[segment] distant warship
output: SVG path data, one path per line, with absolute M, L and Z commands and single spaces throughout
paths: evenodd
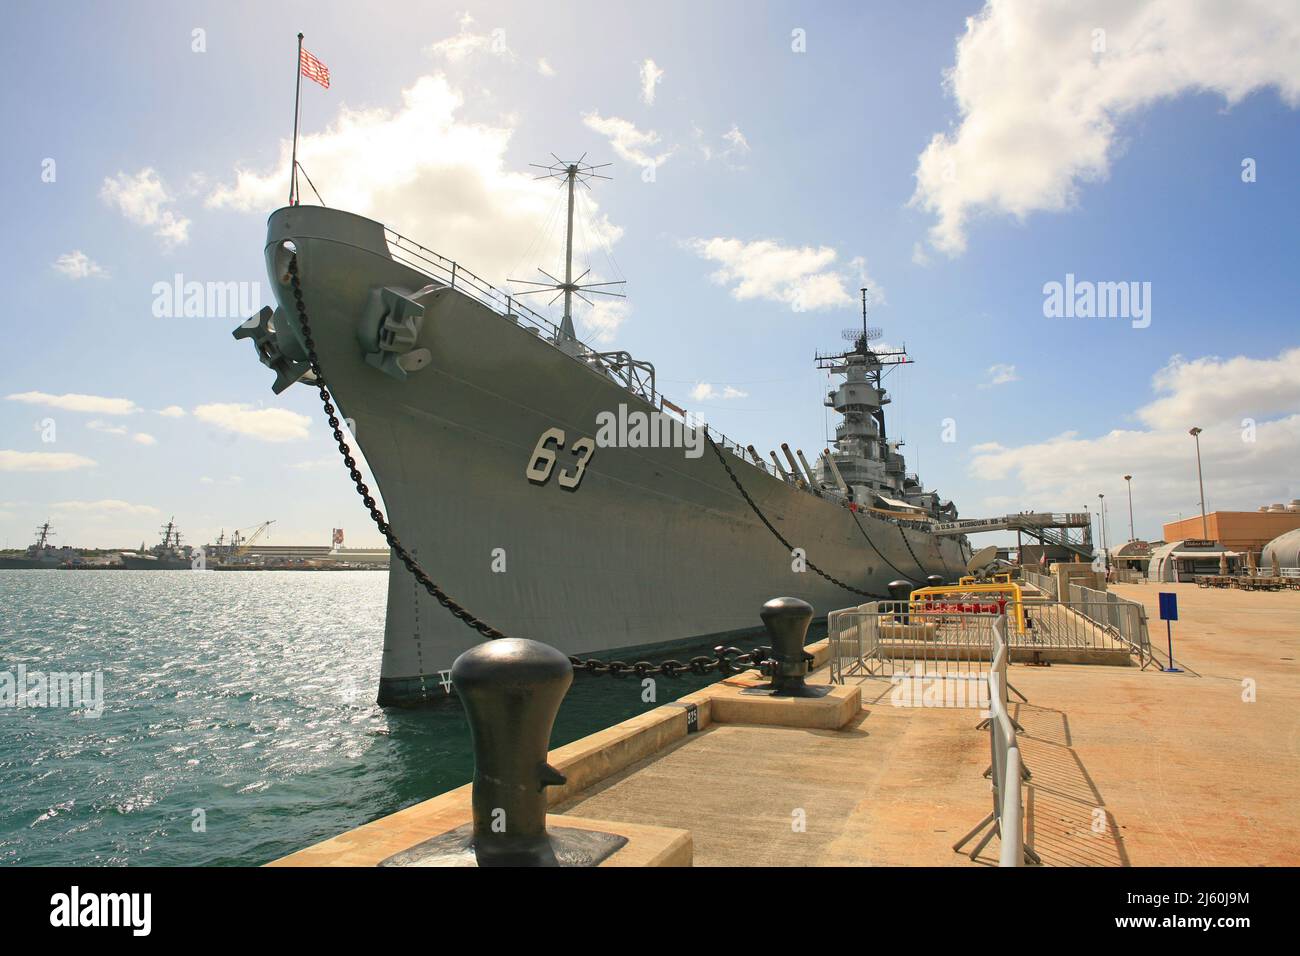
M 971 551 L 963 535 L 934 535 L 932 524 L 954 520 L 958 511 L 908 472 L 898 443 L 885 432 L 883 369 L 909 361 L 904 350 L 874 350 L 875 329 L 854 329 L 847 350 L 816 355 L 817 365 L 844 379 L 824 402 L 842 415 L 833 446 L 809 460 L 782 445 L 786 466 L 709 430 L 713 445 L 701 448 L 705 428 L 656 391 L 654 366 L 623 351 L 596 351 L 575 338 L 570 299 L 600 290 L 573 278 L 572 190 L 594 167 L 568 162 L 551 169 L 568 184 L 570 208 L 564 280 L 541 285 L 564 294 L 564 318 L 556 325 L 453 262 L 364 217 L 318 206 L 290 205 L 270 215 L 265 256 L 277 308 L 265 308 L 234 332 L 253 341 L 260 360 L 274 371 L 276 394 L 298 381 L 312 382 L 289 270 L 293 257 L 322 372 L 377 481 L 393 530 L 436 583 L 474 615 L 512 636 L 541 640 L 573 655 L 637 651 L 752 630 L 761 604 L 775 595 L 799 596 L 821 613 L 888 592 L 888 582 L 960 575 Z M 449 694 L 448 670 L 456 656 L 481 638 L 432 599 L 397 559 L 390 572 L 379 703 L 406 704 Z M 622 425 L 630 420 L 651 422 L 638 441 Z M 847 589 L 801 567 L 804 559 L 855 590 Z M 793 547 L 793 555 L 763 523 L 756 507 Z
M 53 534 L 50 523 L 46 521 L 36 530 L 37 538 L 36 542 L 28 547 L 22 555 L 8 557 L 0 557 L 0 570 L 11 569 L 45 569 L 57 568 L 79 556 L 76 550 L 70 547 L 55 547 L 49 543 L 49 539 Z
M 121 556 L 125 568 L 129 570 L 188 570 L 192 568 L 193 550 L 190 545 L 182 545 L 179 531 L 171 518 L 162 529 L 162 541 L 148 550 L 142 549 L 138 552 L 123 552 Z

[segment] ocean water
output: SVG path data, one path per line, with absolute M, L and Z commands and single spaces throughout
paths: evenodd
M 69 709 L 0 707 L 0 865 L 257 865 L 465 783 L 473 776 L 468 729 L 458 705 L 388 711 L 375 706 L 388 575 L 380 572 L 0 571 L 0 673 L 102 671 L 104 708 L 100 718 Z M 551 745 L 561 745 L 709 684 L 715 677 L 659 678 L 657 704 L 642 703 L 640 681 L 579 675 L 560 710 Z

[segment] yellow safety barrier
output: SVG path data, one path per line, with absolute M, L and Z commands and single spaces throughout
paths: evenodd
M 968 579 L 964 578 L 958 585 L 936 586 L 918 589 L 911 592 L 909 610 L 909 615 L 916 615 L 971 612 L 971 604 L 977 607 L 982 603 L 978 598 L 985 595 L 1005 597 L 1001 605 L 992 605 L 991 613 L 1006 613 L 1020 635 L 1025 634 L 1025 613 L 1020 586 L 1010 581 L 1008 576 L 1006 580 L 997 580 L 993 583 L 966 583 Z

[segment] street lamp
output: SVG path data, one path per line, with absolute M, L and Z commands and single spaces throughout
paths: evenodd
M 1194 438 L 1196 445 L 1198 480 L 1200 491 L 1200 504 L 1203 529 L 1203 540 L 1209 540 L 1208 529 L 1208 523 L 1206 515 L 1204 490 L 1201 463 L 1201 458 L 1199 450 L 1199 435 L 1203 430 L 1199 427 L 1192 427 L 1188 432 Z
M 1099 503 L 1102 544 L 1102 549 L 1104 557 L 1104 567 L 1109 568 L 1109 557 L 1107 545 L 1106 516 L 1105 516 L 1104 493 L 1098 493 Z
M 1124 475 L 1128 491 L 1128 497 L 1130 520 L 1130 542 L 1136 541 L 1134 530 L 1133 511 L 1132 505 L 1131 484 L 1132 475 Z

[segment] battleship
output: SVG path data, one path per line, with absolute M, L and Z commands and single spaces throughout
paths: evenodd
M 909 360 L 904 350 L 874 349 L 875 331 L 863 324 L 841 351 L 816 355 L 817 366 L 843 379 L 824 401 L 842 416 L 831 448 L 769 460 L 700 423 L 656 390 L 654 365 L 622 351 L 597 351 L 575 337 L 571 299 L 605 291 L 572 274 L 573 189 L 599 169 L 578 161 L 547 168 L 570 192 L 564 280 L 536 284 L 565 297 L 558 325 L 488 283 L 468 269 L 368 218 L 323 206 L 292 203 L 270 214 L 264 255 L 275 300 L 234 331 L 275 374 L 275 394 L 299 382 L 318 387 L 301 327 L 306 316 L 319 369 L 335 405 L 375 476 L 393 534 L 444 593 L 496 632 L 543 641 L 570 655 L 641 653 L 755 633 L 756 610 L 775 594 L 811 602 L 818 614 L 888 592 L 891 581 L 955 580 L 971 555 L 965 535 L 936 535 L 932 526 L 956 519 L 957 509 L 908 473 L 899 443 L 886 433 L 884 372 Z M 378 703 L 403 706 L 450 694 L 453 659 L 483 638 L 432 598 L 400 560 L 392 560 Z M 702 455 L 665 442 L 597 442 L 598 422 L 637 416 L 680 423 L 677 432 L 708 440 Z
M 47 569 L 58 568 L 77 557 L 77 551 L 70 547 L 54 547 L 48 539 L 54 535 L 50 524 L 47 520 L 36 530 L 37 540 L 22 553 L 14 556 L 0 556 L 0 570 L 17 569 Z
M 162 527 L 162 538 L 160 543 L 146 550 L 143 546 L 138 552 L 123 552 L 121 556 L 123 564 L 127 570 L 190 570 L 193 566 L 193 550 L 191 546 L 181 544 L 181 536 L 172 518 Z

